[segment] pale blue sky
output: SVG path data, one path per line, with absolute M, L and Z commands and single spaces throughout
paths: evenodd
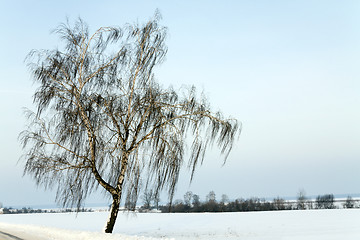
M 17 138 L 25 123 L 21 107 L 32 107 L 31 96 L 35 90 L 23 59 L 31 49 L 53 49 L 60 43 L 55 35 L 49 32 L 68 17 L 72 21 L 80 16 L 88 23 L 93 30 L 101 26 L 122 25 L 128 22 L 145 21 L 154 14 L 155 8 L 159 9 L 163 17 L 162 24 L 169 28 L 167 60 L 157 69 L 157 78 L 165 86 L 171 84 L 175 86 L 194 84 L 208 96 L 214 110 L 220 110 L 227 116 L 235 117 L 243 122 L 243 133 L 224 167 L 217 151 L 210 151 L 203 166 L 199 169 L 190 188 L 187 173 L 184 173 L 179 183 L 177 197 L 181 198 L 188 189 L 201 195 L 202 200 L 211 189 L 219 196 L 224 193 L 231 198 L 256 196 L 261 197 L 295 196 L 301 187 L 310 195 L 329 193 L 340 194 L 360 193 L 360 14 L 360 1 L 306 1 L 270 1 L 266 0 L 230 1 L 134 1 L 130 3 L 126 1 L 6 1 L 0 0 L 0 24 L 1 28 L 0 49 L 0 105 L 2 114 L 0 120 L 0 170 L 0 201 L 7 205 L 29 205 L 53 203 L 54 193 L 38 189 L 29 177 L 22 178 L 23 163 L 16 164 L 22 153 Z M 96 196 L 87 202 L 101 201 Z

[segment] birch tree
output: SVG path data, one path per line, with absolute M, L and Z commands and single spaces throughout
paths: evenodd
M 33 80 L 38 86 L 33 98 L 36 111 L 27 111 L 28 127 L 20 136 L 24 151 L 24 173 L 33 177 L 37 184 L 47 188 L 57 188 L 56 201 L 65 207 L 75 206 L 80 208 L 88 196 L 99 189 L 112 200 L 110 214 L 104 232 L 112 233 L 121 201 L 135 204 L 141 193 L 152 190 L 156 196 L 161 191 L 167 191 L 171 200 L 174 193 L 181 167 L 188 166 L 193 176 L 196 169 L 203 162 L 205 152 L 209 146 L 214 145 L 218 147 L 226 160 L 240 131 L 240 125 L 237 120 L 224 118 L 220 112 L 212 112 L 206 98 L 198 95 L 194 87 L 175 91 L 172 87 L 164 88 L 154 78 L 154 67 L 163 62 L 167 49 L 165 42 L 167 29 L 159 24 L 160 17 L 157 12 L 154 17 L 144 24 L 129 24 L 124 27 L 102 27 L 91 34 L 88 25 L 80 19 L 73 25 L 66 23 L 62 24 L 54 31 L 62 41 L 62 48 L 51 50 L 34 50 L 29 53 L 27 61 Z

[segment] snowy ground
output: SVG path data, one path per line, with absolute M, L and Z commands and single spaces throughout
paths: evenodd
M 33 240 L 63 240 L 67 239 L 92 240 L 139 240 L 164 239 L 191 240 L 196 239 L 205 240 L 231 240 L 235 239 L 248 240 L 295 240 L 302 239 L 311 240 L 360 239 L 360 209 L 339 209 L 335 210 L 278 211 L 274 212 L 223 213 L 191 213 L 185 214 L 137 213 L 136 215 L 129 213 L 119 215 L 115 230 L 113 235 L 100 233 L 107 218 L 107 212 L 80 213 L 77 216 L 73 213 L 6 215 L 0 215 L 0 233 L 8 231 L 24 236 L 25 233 L 34 236 Z

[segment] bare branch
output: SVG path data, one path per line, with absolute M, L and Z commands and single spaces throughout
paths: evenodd
M 216 145 L 224 156 L 224 163 L 231 150 L 241 127 L 237 120 L 224 118 L 221 113 L 212 113 L 209 102 L 203 97 L 198 99 L 195 87 L 180 91 L 163 87 L 154 80 L 154 67 L 162 62 L 167 52 L 165 42 L 167 29 L 159 25 L 160 14 L 156 13 L 153 19 L 143 25 L 135 24 L 123 28 L 103 27 L 91 35 L 87 26 L 80 18 L 72 28 L 69 24 L 62 24 L 55 31 L 65 43 L 65 49 L 50 51 L 31 51 L 27 57 L 28 65 L 35 83 L 39 86 L 34 95 L 34 102 L 37 108 L 37 113 L 30 113 L 28 130 L 21 133 L 21 139 L 25 153 L 25 164 L 24 173 L 33 176 L 37 184 L 46 188 L 57 187 L 57 201 L 65 206 L 81 206 L 88 195 L 100 188 L 112 197 L 113 201 L 110 219 L 106 226 L 107 233 L 112 231 L 122 198 L 133 207 L 140 193 L 145 190 L 150 190 L 157 196 L 162 190 L 167 191 L 171 200 L 175 191 L 181 167 L 187 162 L 187 166 L 191 168 L 192 176 L 205 157 L 205 153 L 209 146 Z M 190 138 L 192 142 L 189 151 L 189 159 L 184 159 L 186 146 Z

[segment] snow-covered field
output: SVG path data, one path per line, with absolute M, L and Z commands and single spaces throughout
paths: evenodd
M 73 213 L 6 215 L 0 215 L 0 233 L 8 231 L 22 236 L 26 233 L 38 240 L 63 240 L 67 239 L 92 240 L 129 240 L 172 239 L 230 240 L 236 239 L 247 240 L 280 240 L 296 240 L 300 239 L 317 240 L 360 239 L 360 209 L 339 209 L 335 210 L 316 210 L 261 212 L 233 213 L 187 213 L 182 214 L 146 213 L 123 213 L 119 215 L 113 235 L 101 233 L 103 227 L 108 216 L 108 212 L 79 213 L 77 216 Z

